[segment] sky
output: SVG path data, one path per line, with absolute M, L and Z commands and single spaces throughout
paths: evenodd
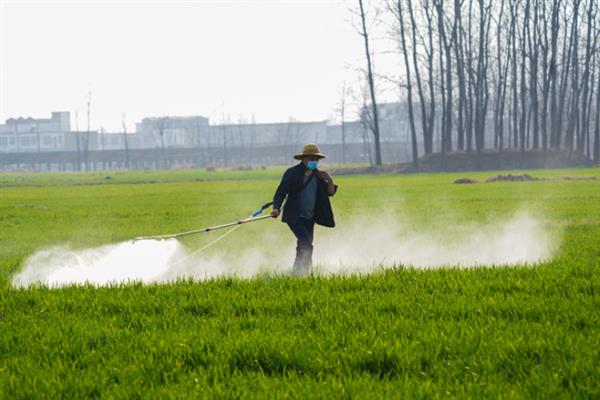
M 198 115 L 209 117 L 211 123 L 252 121 L 253 116 L 256 122 L 317 121 L 336 117 L 344 82 L 357 91 L 361 68 L 366 68 L 362 39 L 356 29 L 358 21 L 351 9 L 357 9 L 354 1 L 106 1 L 28 1 L 0 0 L 0 120 L 15 117 L 49 118 L 51 111 L 71 111 L 73 130 L 76 124 L 83 130 L 87 123 L 87 96 L 91 93 L 91 128 L 120 132 L 124 113 L 129 132 L 134 129 L 134 123 L 147 116 Z

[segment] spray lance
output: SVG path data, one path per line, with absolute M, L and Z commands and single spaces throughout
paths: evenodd
M 240 220 L 216 226 L 190 231 L 166 235 L 150 236 L 137 237 L 133 241 L 146 240 L 158 240 L 165 239 L 176 238 L 184 236 L 208 232 L 233 226 L 237 226 L 248 223 L 253 222 L 264 220 L 268 218 L 273 218 L 269 215 L 260 215 L 266 208 L 270 207 L 274 203 L 270 202 L 263 205 L 256 211 L 251 214 L 250 218 Z

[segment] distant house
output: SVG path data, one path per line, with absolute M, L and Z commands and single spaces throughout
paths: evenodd
M 4 153 L 21 152 L 54 151 L 58 151 L 63 150 L 69 141 L 70 125 L 70 116 L 69 112 L 52 112 L 50 119 L 37 119 L 29 117 L 10 118 L 6 120 L 5 124 L 0 124 L 0 152 Z
M 5 123 L 0 125 L 0 153 L 24 153 L 70 151 L 85 151 L 86 147 L 88 151 L 99 150 L 114 150 L 125 149 L 123 132 L 113 133 L 101 131 L 71 131 L 69 112 L 52 112 L 50 119 L 23 117 L 7 119 Z M 144 148 L 144 141 L 141 134 L 127 133 L 128 147 L 132 149 L 139 149 Z

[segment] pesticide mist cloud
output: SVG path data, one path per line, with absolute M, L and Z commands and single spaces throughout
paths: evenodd
M 423 229 L 387 222 L 372 225 L 367 221 L 353 224 L 348 241 L 341 241 L 331 237 L 318 244 L 325 271 L 336 273 L 340 271 L 361 272 L 367 273 L 378 267 L 399 264 L 420 268 L 428 268 L 445 266 L 454 267 L 472 267 L 488 265 L 501 265 L 534 264 L 551 258 L 557 244 L 556 236 L 543 227 L 541 221 L 520 210 L 508 220 L 480 224 L 476 223 Z
M 472 224 L 419 229 L 400 220 L 364 220 L 340 221 L 335 230 L 317 229 L 315 234 L 314 273 L 323 275 L 364 274 L 400 264 L 417 268 L 451 267 L 470 267 L 488 265 L 507 265 L 534 264 L 551 258 L 558 245 L 557 234 L 548 231 L 539 220 L 524 212 L 518 212 L 509 219 L 482 224 Z M 153 240 L 126 242 L 87 249 L 75 250 L 65 247 L 55 247 L 38 251 L 26 260 L 22 269 L 13 279 L 13 286 L 22 287 L 38 284 L 54 287 L 89 283 L 97 286 L 133 282 L 153 283 L 168 282 L 183 278 L 203 280 L 225 276 L 248 278 L 262 274 L 286 274 L 290 272 L 295 244 L 291 232 L 288 237 L 272 237 L 253 248 L 248 248 L 237 254 L 221 253 L 210 255 L 192 254 L 175 239 L 159 241 Z M 277 252 L 268 254 L 265 243 L 277 248 Z

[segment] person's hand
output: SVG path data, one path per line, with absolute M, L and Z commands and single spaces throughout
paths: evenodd
M 321 179 L 329 182 L 333 180 L 332 176 L 326 171 L 319 170 L 318 173 L 319 178 L 321 178 Z
M 277 209 L 273 209 L 270 214 L 271 217 L 273 218 L 277 218 L 279 216 L 280 212 L 281 211 Z

